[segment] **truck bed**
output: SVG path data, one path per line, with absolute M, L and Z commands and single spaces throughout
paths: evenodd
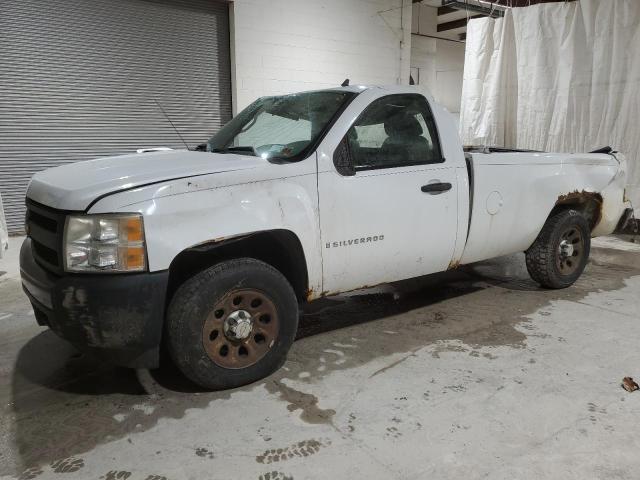
M 464 264 L 526 250 L 534 241 L 555 205 L 568 199 L 577 202 L 593 201 L 599 204 L 598 221 L 594 226 L 594 235 L 612 233 L 620 216 L 624 185 L 615 181 L 624 167 L 619 159 L 609 154 L 566 154 L 487 148 L 479 150 L 469 149 L 465 154 L 470 186 L 469 192 L 470 216 L 466 243 L 460 262 Z

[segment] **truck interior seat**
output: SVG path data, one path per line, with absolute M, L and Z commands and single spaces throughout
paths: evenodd
M 423 135 L 423 129 L 418 120 L 409 112 L 394 116 L 385 122 L 384 127 L 388 137 L 384 142 L 381 149 L 381 155 L 388 162 L 401 164 L 402 163 L 410 163 L 422 161 L 430 156 L 430 152 L 429 143 Z

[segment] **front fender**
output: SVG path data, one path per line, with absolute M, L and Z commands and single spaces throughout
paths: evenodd
M 255 180 L 227 186 L 211 186 L 207 178 L 199 177 L 197 182 L 188 179 L 180 180 L 185 186 L 175 185 L 159 185 L 148 187 L 151 198 L 130 203 L 141 196 L 140 191 L 118 193 L 96 204 L 89 213 L 118 212 L 139 212 L 144 216 L 145 232 L 150 271 L 166 270 L 177 255 L 184 250 L 201 244 L 268 230 L 288 230 L 294 233 L 300 241 L 305 255 L 310 288 L 320 292 L 322 275 L 320 257 L 321 253 L 318 230 L 318 208 L 315 166 L 313 161 L 313 169 L 302 174 L 264 180 Z M 219 176 L 211 181 L 220 182 Z M 173 192 L 164 196 L 167 191 Z

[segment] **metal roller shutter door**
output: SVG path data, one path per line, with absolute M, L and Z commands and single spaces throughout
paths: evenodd
M 159 101 L 190 147 L 203 142 L 232 117 L 228 3 L 205 0 L 21 0 L 16 2 L 0 0 L 0 186 L 9 232 L 17 232 L 23 230 L 25 190 L 30 178 L 35 172 L 52 166 L 104 156 L 130 153 L 141 147 L 165 146 L 183 148 L 181 141 L 154 101 Z

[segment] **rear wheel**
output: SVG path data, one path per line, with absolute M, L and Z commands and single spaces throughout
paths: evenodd
M 200 386 L 213 390 L 237 387 L 256 381 L 268 375 L 281 366 L 294 339 L 297 330 L 298 310 L 297 300 L 291 286 L 281 273 L 266 263 L 251 258 L 244 258 L 222 262 L 196 275 L 184 283 L 175 294 L 168 309 L 167 320 L 168 344 L 170 353 L 178 368 L 189 378 Z
M 565 288 L 573 284 L 581 275 L 588 260 L 590 249 L 590 230 L 587 221 L 583 215 L 574 210 L 563 210 L 554 214 L 548 219 L 533 245 L 525 252 L 527 269 L 532 279 L 539 283 L 544 287 L 556 289 Z

